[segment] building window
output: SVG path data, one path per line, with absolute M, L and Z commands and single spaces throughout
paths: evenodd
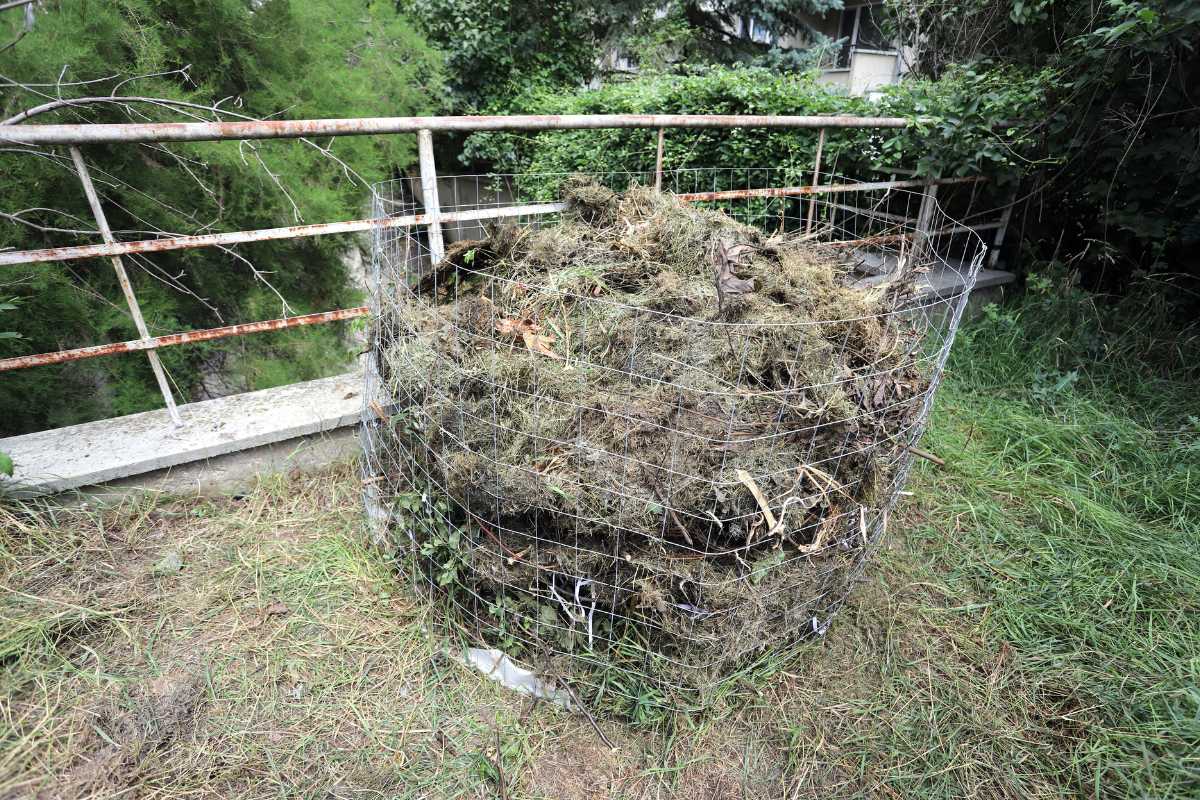
M 757 43 L 772 45 L 775 43 L 775 38 L 771 31 L 760 21 L 751 15 L 748 19 L 747 31 L 751 40 Z
M 836 68 L 849 68 L 852 51 L 856 49 L 891 51 L 895 49 L 879 25 L 879 8 L 871 4 L 842 9 L 838 37 L 842 42 L 837 55 Z

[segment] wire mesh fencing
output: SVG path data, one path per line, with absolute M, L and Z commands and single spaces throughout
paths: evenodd
M 776 190 L 800 185 L 802 174 L 776 169 L 667 171 L 658 193 L 651 174 L 466 176 L 443 181 L 442 210 L 501 208 L 571 196 L 560 213 L 446 224 L 447 258 L 433 265 L 422 230 L 378 229 L 373 243 L 374 321 L 363 426 L 366 503 L 378 540 L 395 549 L 414 584 L 438 600 L 473 637 L 590 692 L 638 706 L 704 706 L 741 673 L 795 642 L 824 633 L 867 562 L 906 480 L 962 311 L 986 250 L 978 237 L 946 217 L 930 191 L 834 179 L 831 190 L 805 196 Z M 375 217 L 419 212 L 420 187 L 407 178 L 377 187 Z

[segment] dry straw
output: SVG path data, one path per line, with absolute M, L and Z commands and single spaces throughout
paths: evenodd
M 476 636 L 555 673 L 580 677 L 595 688 L 652 694 L 665 704 L 694 704 L 766 652 L 824 631 L 881 532 L 905 476 L 970 285 L 983 257 L 974 236 L 924 238 L 909 222 L 920 197 L 892 190 L 821 205 L 821 224 L 804 234 L 804 202 L 782 198 L 738 204 L 685 204 L 628 179 L 617 193 L 590 177 L 555 182 L 569 209 L 556 219 L 457 232 L 443 262 L 431 267 L 420 241 L 406 235 L 376 241 L 376 319 L 371 356 L 372 408 L 366 427 L 369 502 L 417 580 L 447 598 Z M 922 289 L 923 274 L 957 269 L 965 286 L 945 297 Z M 886 249 L 846 246 L 843 241 L 885 234 L 895 243 Z M 927 231 L 946 226 L 934 204 L 926 202 Z M 402 185 L 380 193 L 397 201 L 403 212 Z M 495 203 L 521 192 L 511 184 Z M 482 203 L 478 182 L 469 202 Z

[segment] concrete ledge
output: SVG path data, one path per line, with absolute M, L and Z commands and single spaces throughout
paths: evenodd
M 960 292 L 963 287 L 963 280 L 952 270 L 944 267 L 940 270 L 928 273 L 921 277 L 922 290 L 935 294 L 940 297 L 950 297 Z M 979 271 L 972 292 L 976 292 L 1006 285 L 1015 281 L 1015 275 L 1011 272 L 983 268 Z
M 237 453 L 245 453 L 241 459 L 255 473 L 269 470 L 271 462 L 286 464 L 289 452 L 324 452 L 330 449 L 315 447 L 321 436 L 358 423 L 362 404 L 363 379 L 360 372 L 180 406 L 185 426 L 174 428 L 165 410 L 152 411 L 0 440 L 0 450 L 12 456 L 16 469 L 12 479 L 0 478 L 0 489 L 16 497 L 55 493 L 143 475 L 148 486 L 173 491 L 219 482 L 221 470 L 233 475 L 239 471 L 234 462 L 214 460 Z M 351 431 L 335 437 L 340 444 L 331 448 L 340 453 L 348 452 L 354 436 Z M 255 455 L 255 448 L 290 443 Z M 194 465 L 186 470 L 173 469 L 183 465 Z
M 250 492 L 261 477 L 266 475 L 316 471 L 332 464 L 349 460 L 361 452 L 358 425 L 351 425 L 326 432 L 282 441 L 110 481 L 97 485 L 87 485 L 71 490 L 81 502 L 111 502 L 132 494 L 151 493 L 206 496 Z

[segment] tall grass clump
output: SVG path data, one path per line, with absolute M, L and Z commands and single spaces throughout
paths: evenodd
M 1033 688 L 1046 734 L 1060 743 L 1062 778 L 1087 795 L 1121 797 L 1196 797 L 1200 792 L 1200 403 L 1200 337 L 1194 325 L 1181 324 L 1159 291 L 1108 304 L 1033 276 L 1027 296 L 1005 307 L 989 306 L 981 320 L 962 328 L 927 444 L 949 461 L 949 469 L 925 473 L 936 518 L 920 535 L 945 569 L 945 582 L 965 597 L 982 595 L 984 631 L 1012 645 Z

